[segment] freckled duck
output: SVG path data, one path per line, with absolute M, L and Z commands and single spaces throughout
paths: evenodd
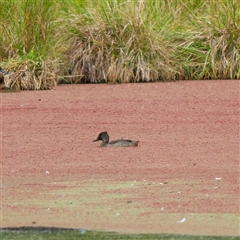
M 102 143 L 99 145 L 102 147 L 137 147 L 139 142 L 140 141 L 135 141 L 122 139 L 116 140 L 109 142 L 109 136 L 107 132 L 105 131 L 106 132 L 101 132 L 98 136 L 96 140 L 93 140 L 93 142 L 100 141 L 101 139 Z

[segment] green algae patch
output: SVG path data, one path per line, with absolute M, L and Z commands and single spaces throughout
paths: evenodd
M 25 186 L 16 188 L 5 189 L 6 193 L 3 202 L 4 209 L 3 220 L 5 226 L 10 226 L 13 218 L 17 226 L 49 226 L 79 228 L 84 228 L 97 230 L 116 231 L 123 231 L 131 233 L 154 233 L 157 225 L 160 233 L 177 233 L 181 234 L 186 233 L 211 235 L 213 231 L 217 236 L 220 229 L 224 228 L 228 235 L 237 235 L 238 223 L 239 223 L 238 216 L 232 213 L 218 213 L 206 212 L 200 213 L 197 206 L 202 203 L 202 200 L 197 194 L 192 196 L 189 187 L 186 187 L 186 182 L 172 182 L 165 183 L 159 182 L 135 181 L 129 181 L 121 182 L 95 179 L 81 182 L 54 182 L 38 184 L 28 184 L 28 191 L 25 190 Z M 198 200 L 194 209 L 188 201 L 188 196 L 191 201 Z M 16 194 L 17 197 L 11 198 L 12 194 Z M 19 218 L 19 222 L 15 221 Z
M 37 239 L 56 240 L 62 239 L 67 240 L 83 239 L 87 240 L 94 239 L 137 239 L 146 240 L 155 239 L 178 240 L 200 240 L 198 239 L 205 240 L 231 240 L 240 239 L 237 237 L 231 237 L 209 236 L 197 236 L 185 235 L 163 234 L 124 234 L 111 232 L 107 232 L 89 231 L 85 229 L 71 229 L 45 228 L 21 228 L 17 229 L 7 229 L 1 232 L 2 239 L 7 240 L 13 239 L 18 240 L 32 239 L 33 240 Z

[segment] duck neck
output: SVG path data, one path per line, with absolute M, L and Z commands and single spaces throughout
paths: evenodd
M 102 142 L 100 145 L 101 147 L 102 145 L 102 147 L 107 145 L 108 144 L 108 140 L 105 140 L 103 141 Z
M 106 146 L 109 142 L 109 135 L 107 134 L 103 136 L 101 140 L 102 140 L 102 142 L 100 146 Z

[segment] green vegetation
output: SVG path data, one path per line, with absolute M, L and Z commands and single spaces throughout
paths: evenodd
M 94 239 L 123 239 L 121 240 L 127 239 L 131 239 L 148 240 L 152 239 L 158 240 L 156 239 L 169 240 L 227 240 L 232 240 L 239 239 L 238 237 L 208 236 L 196 236 L 184 235 L 162 234 L 121 234 L 109 232 L 105 232 L 87 231 L 83 229 L 76 230 L 58 229 L 41 229 L 43 230 L 37 229 L 33 230 L 29 229 L 24 229 L 26 230 L 5 231 L 1 233 L 2 240 L 28 240 L 26 239 L 37 240 L 41 239 L 48 240 L 62 240 L 60 239 L 68 240 L 83 239 L 87 240 Z
M 6 87 L 21 89 L 48 89 L 59 83 L 82 83 L 170 81 L 188 79 L 240 79 L 240 0 L 223 0 L 219 1 L 205 0 L 180 0 L 176 1 L 162 0 L 104 0 L 100 1 L 84 0 L 0 0 L 1 5 L 0 12 L 0 54 L 1 66 L 11 73 L 5 77 Z

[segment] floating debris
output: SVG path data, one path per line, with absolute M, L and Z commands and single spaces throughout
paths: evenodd
M 179 223 L 183 223 L 187 220 L 186 219 L 184 216 L 182 219 L 177 222 Z

